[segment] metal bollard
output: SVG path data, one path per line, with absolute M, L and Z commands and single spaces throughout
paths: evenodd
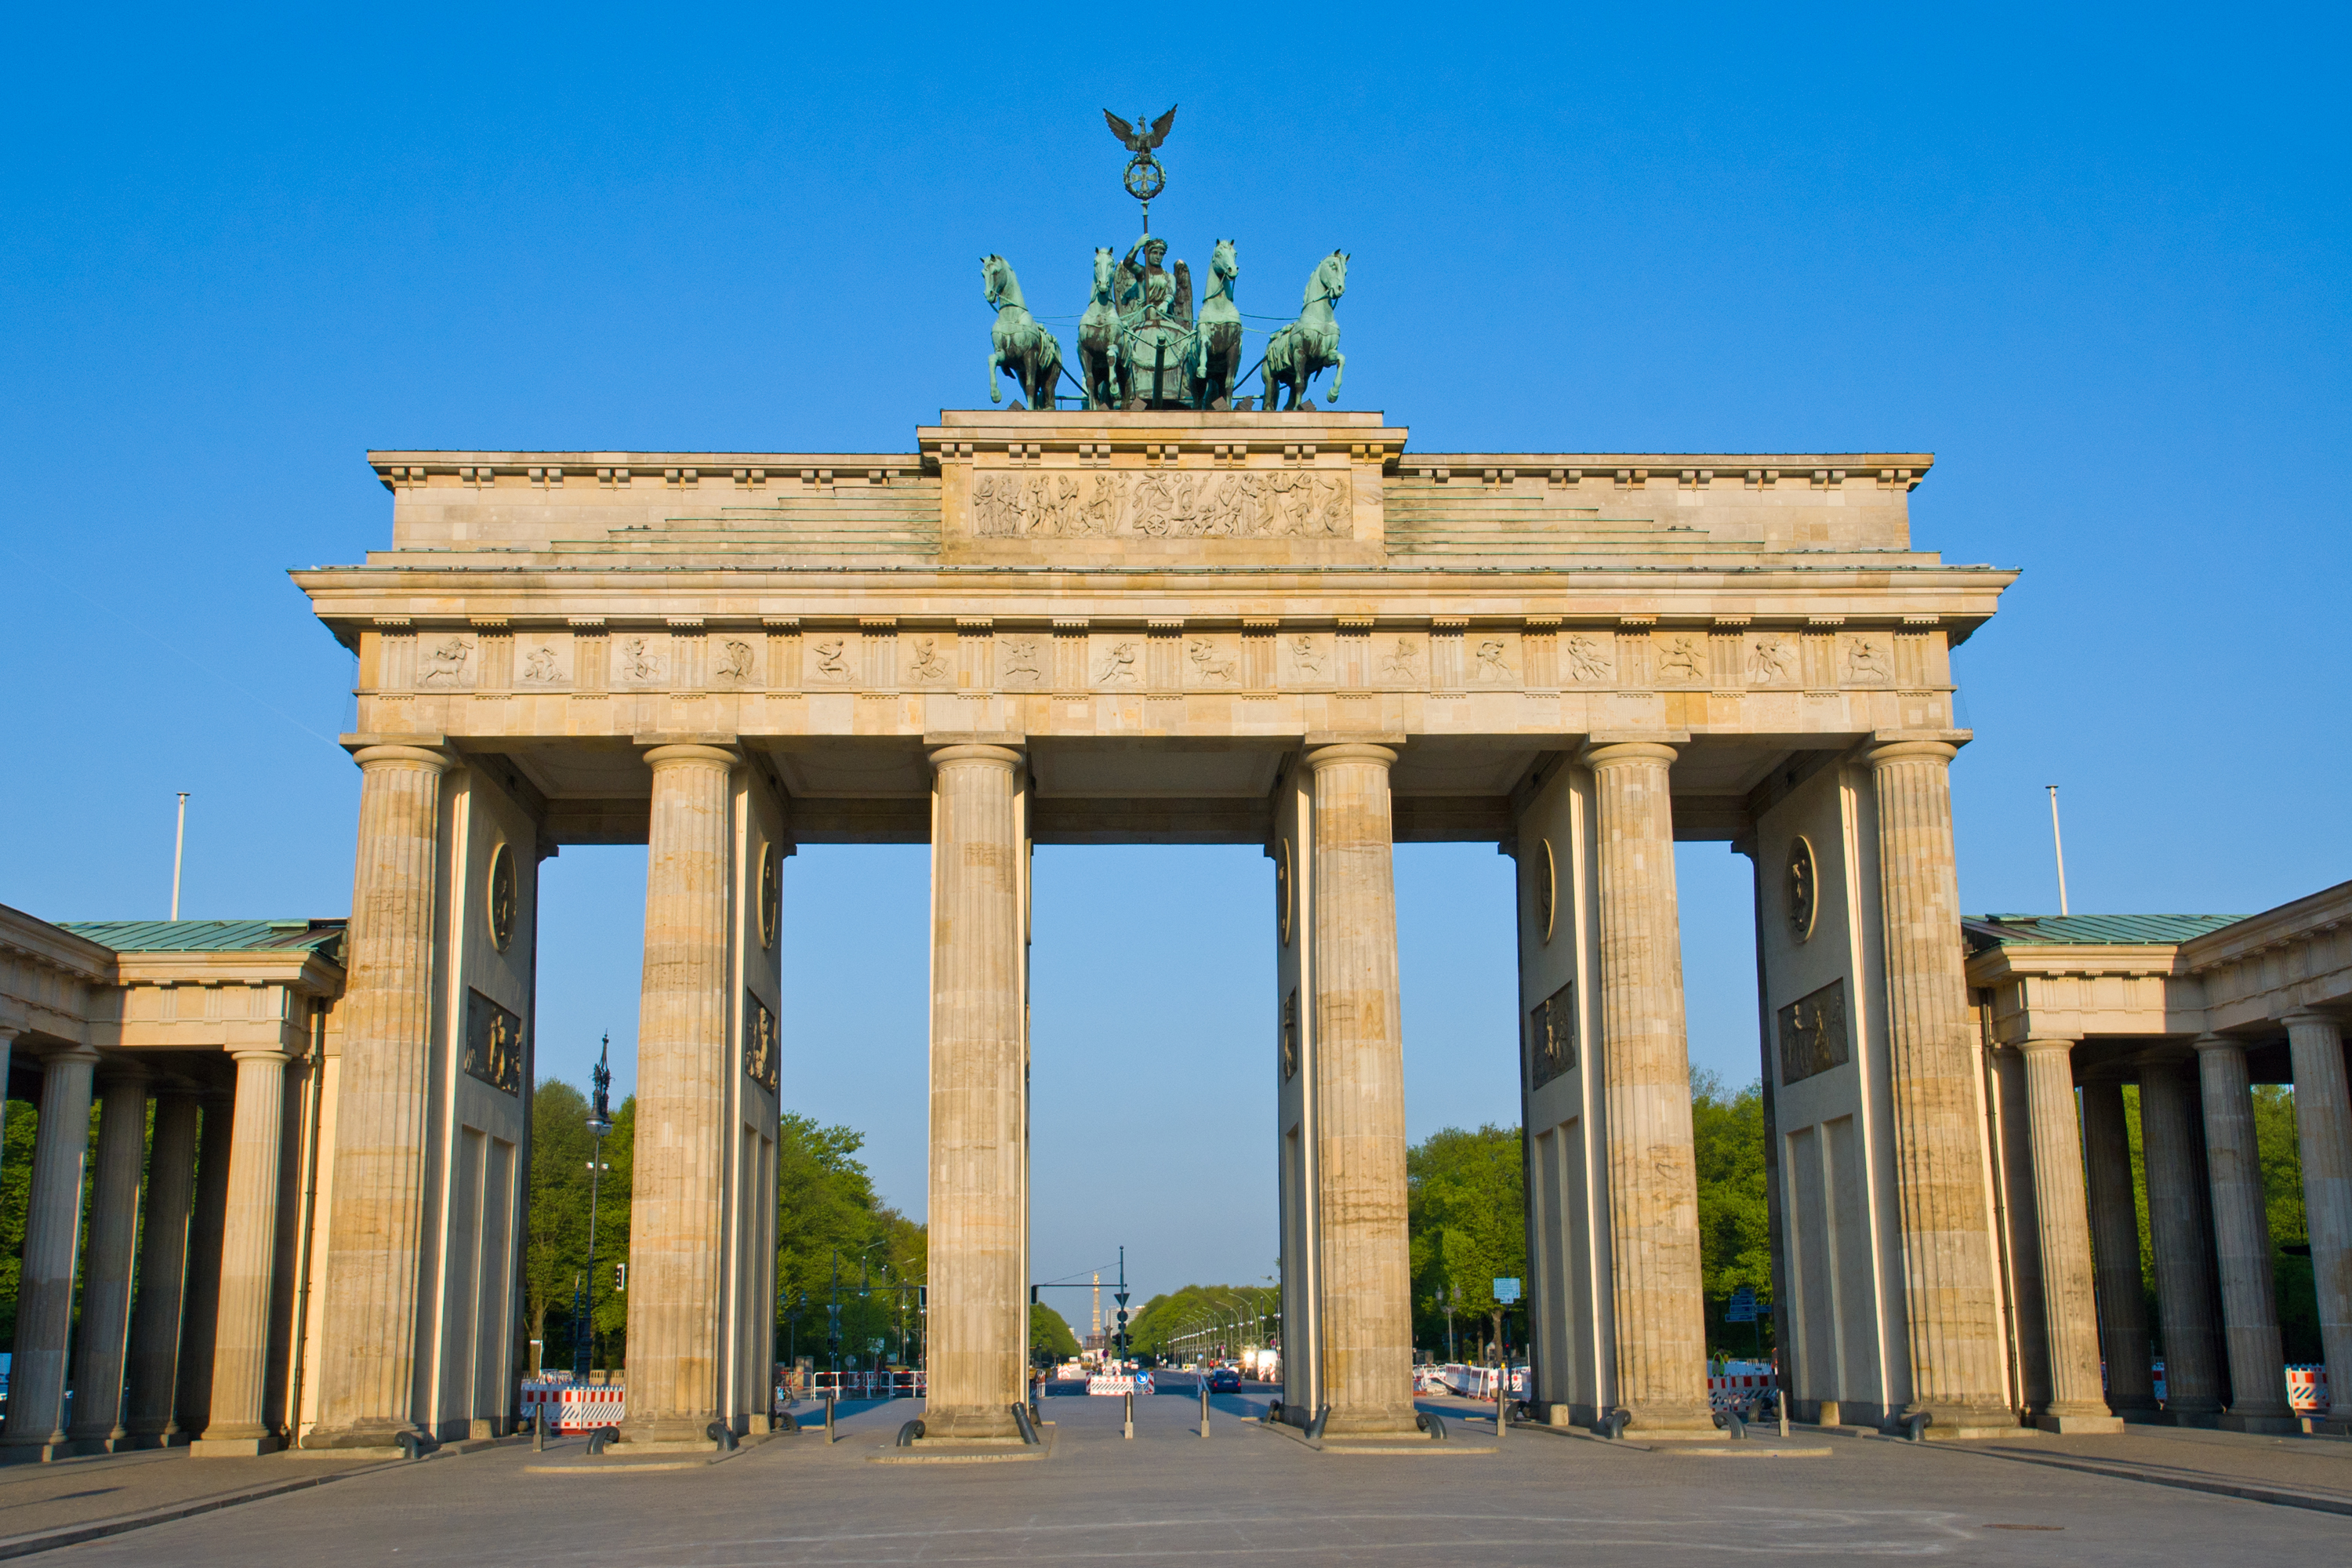
M 1777 1391 L 1779 1436 L 1784 1438 L 1789 1436 L 1789 1425 L 1786 1390 L 1784 1386 Z
M 1210 1426 L 1211 1405 L 1208 1382 L 1205 1377 L 1200 1381 L 1201 1436 L 1204 1440 L 1210 1436 Z
M 835 1440 L 835 1403 L 836 1390 L 829 1387 L 826 1391 L 824 1423 L 828 1445 Z
M 1123 1437 L 1131 1440 L 1134 1436 L 1134 1397 L 1131 1388 L 1124 1394 L 1124 1416 Z
M 533 1452 L 545 1452 L 547 1429 L 547 1415 L 544 1402 L 535 1403 L 532 1418 L 533 1436 Z

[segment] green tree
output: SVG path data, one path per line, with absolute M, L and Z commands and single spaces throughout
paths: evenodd
M 37 1107 L 29 1101 L 6 1101 L 5 1135 L 0 1135 L 0 1343 L 13 1347 L 33 1158 L 38 1121 Z
M 1244 1286 L 1188 1284 L 1180 1289 L 1153 1296 L 1131 1319 L 1129 1327 L 1129 1350 L 1139 1357 L 1176 1357 L 1206 1343 L 1223 1343 L 1229 1353 L 1245 1346 L 1263 1345 L 1274 1326 L 1274 1314 L 1278 1311 L 1278 1291 L 1270 1285 Z M 1187 1340 L 1187 1335 L 1204 1334 L 1206 1339 Z
M 1699 1069 L 1691 1075 L 1692 1110 L 1703 1285 L 1709 1351 L 1742 1355 L 1774 1344 L 1769 1314 L 1751 1324 L 1726 1324 L 1722 1316 L 1731 1293 L 1743 1287 L 1753 1289 L 1759 1303 L 1771 1302 L 1771 1246 L 1767 1194 L 1765 1128 L 1759 1083 L 1727 1093 L 1717 1075 Z
M 1076 1356 L 1080 1348 L 1075 1334 L 1057 1310 L 1041 1302 L 1033 1302 L 1030 1309 L 1030 1349 L 1033 1356 L 1050 1356 L 1057 1361 Z
M 835 1257 L 840 1270 L 841 1351 L 844 1365 L 868 1360 L 876 1339 L 912 1359 L 920 1334 L 919 1289 L 927 1277 L 927 1230 L 881 1201 L 858 1154 L 864 1135 L 845 1126 L 824 1126 L 800 1112 L 785 1112 L 779 1121 L 778 1325 L 806 1299 L 794 1336 L 803 1353 L 826 1354 L 827 1307 L 834 1300 Z
M 572 1360 L 575 1281 L 584 1280 L 593 1367 L 619 1367 L 625 1360 L 627 1303 L 619 1271 L 628 1256 L 635 1112 L 634 1097 L 614 1111 L 612 1131 L 602 1142 L 604 1170 L 595 1189 L 594 1268 L 588 1269 L 592 1175 L 589 1168 L 594 1142 L 586 1128 L 587 1100 L 577 1088 L 553 1079 L 538 1086 L 533 1098 L 531 1184 L 523 1251 L 524 1310 L 533 1336 L 543 1340 L 543 1365 L 568 1369 Z
M 1450 1290 L 1456 1334 L 1490 1339 L 1500 1319 L 1492 1282 L 1498 1278 L 1525 1278 L 1526 1248 L 1522 1142 L 1519 1131 L 1487 1125 L 1474 1131 L 1446 1128 L 1407 1151 L 1407 1211 L 1416 1342 L 1441 1348 L 1446 1343 L 1446 1303 Z M 1525 1344 L 1523 1331 L 1508 1336 L 1515 1345 Z

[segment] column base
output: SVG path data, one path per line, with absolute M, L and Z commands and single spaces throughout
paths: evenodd
M 1723 1430 L 1716 1426 L 1714 1408 L 1706 1404 L 1653 1402 L 1615 1406 L 1631 1412 L 1632 1417 L 1625 1429 L 1625 1436 L 1640 1442 L 1664 1442 L 1719 1440 Z
M 2102 1411 L 2087 1409 L 2078 1410 L 2046 1410 L 2036 1418 L 2034 1426 L 2042 1431 L 2062 1435 L 2116 1435 L 2124 1431 L 2125 1422 L 2121 1416 Z
M 2303 1429 L 2301 1419 L 2290 1414 L 2248 1413 L 2227 1412 L 2221 1415 L 2216 1424 L 2221 1430 L 2258 1435 L 2279 1436 L 2301 1435 Z
M 1323 1435 L 1328 1437 L 1398 1436 L 1421 1436 L 1416 1408 L 1410 1405 L 1332 1409 L 1323 1426 Z
M 1924 1408 L 1934 1416 L 1923 1434 L 1927 1441 L 2018 1436 L 2035 1430 L 2021 1421 L 2018 1413 L 2002 1404 L 1974 1406 L 1935 1405 L 1911 1407 L 1912 1413 Z M 1896 1414 L 1893 1425 L 1898 1432 L 1903 1429 L 1906 1412 Z
M 260 1436 L 257 1437 L 201 1437 L 189 1445 L 191 1456 L 197 1458 L 250 1458 L 278 1451 L 275 1437 Z
M 922 1417 L 926 1440 L 955 1442 L 1020 1440 L 1020 1433 L 1012 1416 L 1009 1401 L 1005 1407 L 937 1405 L 927 1403 Z
M 390 1422 L 371 1422 L 339 1427 L 314 1426 L 302 1436 L 299 1447 L 305 1451 L 361 1450 L 395 1450 L 401 1435 L 405 1434 L 423 1440 L 426 1436 L 412 1424 Z

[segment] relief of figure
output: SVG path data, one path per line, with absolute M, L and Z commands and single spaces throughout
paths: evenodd
M 716 673 L 723 680 L 740 683 L 748 681 L 751 678 L 753 660 L 753 650 L 750 643 L 738 639 L 730 639 L 722 644 L 722 656 Z
M 1014 537 L 1029 538 L 1035 531 L 1038 498 L 1036 487 L 1025 477 L 1006 475 L 1000 482 L 999 492 L 1002 497 L 1009 490 L 1010 505 L 1006 521 L 1009 531 Z
M 1077 512 L 1078 483 L 1075 475 L 1065 473 L 1040 477 L 1038 480 L 1039 500 L 1038 531 L 1049 536 L 1060 536 L 1076 532 L 1078 525 Z
M 1317 482 L 1323 498 L 1320 511 L 1324 534 L 1334 537 L 1346 537 L 1352 532 L 1352 519 L 1349 503 L 1349 486 L 1336 479 L 1318 477 Z
M 1477 662 L 1476 679 L 1482 681 L 1509 681 L 1512 678 L 1512 673 L 1505 661 L 1507 644 L 1499 639 L 1481 640 L 1475 650 Z
M 1002 503 L 995 491 L 995 477 L 986 473 L 975 475 L 971 495 L 972 532 L 978 537 L 997 537 L 1002 531 Z
M 1410 639 L 1400 637 L 1395 645 L 1394 649 L 1383 663 L 1383 672 L 1388 679 L 1402 682 L 1410 682 L 1418 679 L 1417 652 Z
M 1849 668 L 1852 679 L 1890 680 L 1893 673 L 1883 660 L 1881 651 L 1872 640 L 1861 637 L 1852 647 Z
M 1139 532 L 1154 537 L 1165 536 L 1169 529 L 1173 510 L 1173 500 L 1168 480 L 1163 474 L 1146 473 L 1136 485 L 1134 496 L 1135 509 L 1135 527 Z
M 1784 641 L 1767 638 L 1756 643 L 1751 652 L 1749 666 L 1750 679 L 1759 684 L 1769 684 L 1786 679 L 1789 675 L 1788 662 L 1790 648 Z
M 1300 636 L 1294 638 L 1292 645 L 1293 661 L 1303 673 L 1319 678 L 1324 674 L 1321 653 L 1310 637 Z
M 561 679 L 556 653 L 551 646 L 542 645 L 528 654 L 523 678 L 527 683 L 542 684 L 554 683 Z
M 471 649 L 471 646 L 460 637 L 451 637 L 446 638 L 431 650 L 428 662 L 416 679 L 419 688 L 438 683 L 447 686 L 456 686 L 461 683 Z
M 1109 650 L 1107 661 L 1097 681 L 1104 685 L 1133 684 L 1139 677 L 1135 667 L 1138 651 L 1137 645 L 1130 640 L 1115 644 Z
M 1192 537 L 1200 533 L 1202 518 L 1200 503 L 1201 482 L 1198 477 L 1191 474 L 1180 474 L 1174 482 L 1171 531 L 1179 537 Z
M 821 679 L 846 681 L 852 679 L 845 662 L 845 640 L 840 637 L 816 641 L 812 645 Z
M 1108 536 L 1117 531 L 1120 510 L 1120 489 L 1110 475 L 1097 473 L 1090 477 L 1081 508 L 1080 529 L 1087 536 Z
M 1210 492 L 1207 510 L 1202 524 L 1202 532 L 1211 536 L 1228 537 L 1241 534 L 1244 527 L 1244 511 L 1248 498 L 1248 486 L 1243 478 L 1229 474 L 1220 478 Z
M 1194 638 L 1189 643 L 1188 654 L 1201 679 L 1231 682 L 1236 679 L 1236 666 L 1234 660 L 1215 658 L 1215 647 L 1209 638 Z
M 914 658 L 910 669 L 911 678 L 919 682 L 940 682 L 950 679 L 951 672 L 936 650 L 936 639 L 927 637 L 915 639 L 913 646 Z
M 1571 636 L 1566 639 L 1563 646 L 1570 658 L 1571 679 L 1577 681 L 1604 680 L 1610 678 L 1611 667 L 1599 644 L 1592 638 L 1582 636 Z
M 620 648 L 622 673 L 628 679 L 649 682 L 658 679 L 660 672 L 658 659 L 651 653 L 646 637 L 625 638 Z
M 1662 677 L 1695 680 L 1701 679 L 1704 673 L 1695 637 L 1679 637 L 1673 639 L 1661 659 L 1660 673 Z
M 1003 643 L 1004 659 L 1002 668 L 1003 679 L 1009 681 L 1020 677 L 1032 683 L 1040 681 L 1042 677 L 1037 658 L 1035 638 L 1009 638 Z

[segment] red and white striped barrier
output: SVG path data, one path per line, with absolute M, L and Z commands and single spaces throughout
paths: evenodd
M 620 1423 L 625 1412 L 625 1387 L 618 1385 L 576 1385 L 527 1383 L 521 1386 L 520 1414 L 527 1426 L 532 1422 L 540 1406 L 548 1408 L 549 1430 L 560 1432 L 591 1431 Z

